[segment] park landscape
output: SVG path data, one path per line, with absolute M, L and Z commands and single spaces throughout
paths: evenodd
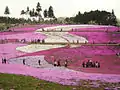
M 36 25 L 32 26 L 28 25 L 28 26 L 19 27 L 19 28 L 14 27 L 14 31 L 12 32 L 1 32 L 1 39 L 6 39 L 7 41 L 1 44 L 0 43 L 1 59 L 6 57 L 7 61 L 7 64 L 1 64 L 0 67 L 0 73 L 18 74 L 22 75 L 31 76 L 44 80 L 57 83 L 64 85 L 79 85 L 80 80 L 91 80 L 95 81 L 99 80 L 102 82 L 111 82 L 118 83 L 120 80 L 120 71 L 119 73 L 120 67 L 120 57 L 115 54 L 120 51 L 120 50 L 119 46 L 111 45 L 99 45 L 99 44 L 104 44 L 108 43 L 109 42 L 114 42 L 115 38 L 119 45 L 119 41 L 118 37 L 120 33 L 115 33 L 118 29 L 117 27 L 113 26 L 88 25 Z M 94 61 L 98 61 L 102 64 L 100 68 L 83 68 L 82 66 L 82 62 L 90 59 Z M 36 43 L 30 43 L 30 40 L 37 39 L 39 38 L 40 40 L 45 39 L 45 43 L 49 43 L 47 44 L 41 43 L 34 44 Z M 54 65 L 53 56 L 55 60 L 60 60 L 62 65 L 60 66 L 62 67 L 55 67 L 54 68 L 53 63 Z M 56 45 L 49 45 L 50 42 L 51 43 L 66 43 L 63 45 Z M 68 68 L 64 67 L 64 62 L 67 58 L 68 62 Z M 22 60 L 26 58 L 26 65 L 23 65 Z M 77 43 L 77 40 L 79 40 L 79 44 L 72 45 L 71 43 Z M 39 67 L 38 62 L 39 58 L 41 60 L 41 64 Z M 85 43 L 85 41 L 87 41 L 86 45 L 80 45 L 80 43 Z M 21 42 L 22 39 L 26 39 L 26 42 Z M 65 28 L 66 32 L 64 32 L 64 27 L 70 27 L 67 29 Z M 57 32 L 62 29 L 61 28 L 62 26 L 63 32 Z M 20 42 L 15 42 L 16 39 L 20 40 L 18 41 Z M 49 31 L 42 31 L 42 29 L 47 30 Z M 49 27 L 54 27 L 50 30 Z M 13 27 L 9 29 L 13 30 Z M 107 32 L 106 33 L 107 28 L 109 28 Z M 89 31 L 91 29 L 94 31 Z M 92 45 L 87 45 L 87 44 L 91 44 Z M 58 26 L 57 30 L 56 26 Z M 87 32 L 84 30 L 88 30 Z M 98 45 L 93 45 L 96 44 L 98 44 Z M 100 35 L 97 34 L 100 33 Z M 73 31 L 71 30 L 74 29 Z M 71 35 L 73 36 L 68 36 Z M 69 47 L 68 45 L 69 42 Z M 94 39 L 94 43 L 93 42 Z
M 40 16 L 41 8 L 40 4 L 38 1 L 36 9 L 30 10 L 28 6 L 27 11 L 23 10 L 21 11 L 21 15 L 25 15 L 30 14 L 30 17 L 26 19 L 23 18 L 17 19 L 9 17 L 0 17 L 0 90 L 119 90 L 120 88 L 120 28 L 118 23 L 114 14 L 114 9 L 112 12 L 102 11 L 97 10 L 95 11 L 86 12 L 82 15 L 79 11 L 75 17 L 66 18 L 63 23 L 59 19 L 55 17 L 52 6 L 50 6 L 48 12 L 45 8 L 44 13 L 44 18 Z M 95 66 L 87 66 L 87 64 L 83 65 L 83 63 L 89 61 L 96 62 L 96 61 L 100 63 L 99 68 Z M 5 12 L 6 15 L 9 15 L 9 9 L 7 5 Z M 61 62 L 59 66 L 55 66 L 55 62 L 59 62 L 57 61 Z M 3 59 L 6 59 L 6 62 L 3 62 Z M 64 65 L 67 60 L 67 66 Z M 35 19 L 39 16 L 39 20 Z M 30 20 L 31 17 L 34 20 Z

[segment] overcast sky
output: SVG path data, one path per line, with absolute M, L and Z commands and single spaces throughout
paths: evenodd
M 31 9 L 36 7 L 37 2 L 40 2 L 41 6 L 42 6 L 42 10 L 47 9 L 50 5 L 53 6 L 54 12 L 56 17 L 75 16 L 75 13 L 76 15 L 78 11 L 82 11 L 80 12 L 82 13 L 86 11 L 95 10 L 99 9 L 97 10 L 105 10 L 111 12 L 113 8 L 115 13 L 115 14 L 120 20 L 120 0 L 1 0 L 0 5 L 0 16 L 4 15 L 4 11 L 6 6 L 8 6 L 10 10 L 11 16 L 18 17 L 20 16 L 20 11 L 24 9 L 25 11 L 27 6 L 31 7 L 29 8 Z

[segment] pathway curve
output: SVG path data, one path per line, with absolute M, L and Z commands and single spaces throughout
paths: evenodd
M 67 44 L 74 42 L 72 41 L 77 42 L 78 39 L 79 41 L 79 42 L 83 43 L 88 42 L 86 39 L 86 38 L 75 35 L 69 34 L 71 33 L 63 32 L 37 32 L 35 33 L 39 33 L 46 36 L 45 42 L 48 43 L 59 43 L 57 42 L 62 43 L 69 43 Z M 54 48 L 59 48 L 67 46 L 65 45 L 49 45 L 35 44 L 31 44 L 26 46 L 21 47 L 17 47 L 16 50 L 18 50 L 24 52 L 30 53 L 39 51 L 48 50 Z M 71 45 L 71 47 L 78 47 L 81 45 Z

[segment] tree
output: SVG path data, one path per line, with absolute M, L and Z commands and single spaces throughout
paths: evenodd
M 7 15 L 7 19 L 6 23 L 9 23 L 9 19 L 8 16 L 10 13 L 8 6 L 6 6 L 4 14 Z
M 31 9 L 29 13 L 30 17 L 32 17 L 32 13 Z
M 112 13 L 114 16 L 114 10 L 112 8 Z
M 37 13 L 38 12 L 42 11 L 41 7 L 39 2 L 38 1 L 36 8 Z
M 25 12 L 29 12 L 29 10 L 30 12 L 29 7 L 27 7 L 27 11 Z
M 43 15 L 44 15 L 44 19 L 45 18 L 48 16 L 48 12 L 45 8 Z
M 34 16 L 37 17 L 38 15 L 38 13 L 36 12 L 34 12 Z
M 35 18 L 33 17 L 37 17 L 38 13 L 34 11 L 36 10 L 33 8 L 33 9 L 29 11 L 29 14 L 31 18 L 35 21 Z
M 4 14 L 6 15 L 10 14 L 10 12 L 8 6 L 6 6 Z
M 70 18 L 69 20 L 68 16 L 66 19 L 65 17 L 65 21 L 69 23 Z
M 35 9 L 33 7 L 32 12 L 32 16 L 35 16 Z
M 53 8 L 54 7 L 50 6 L 48 12 L 48 17 L 50 18 L 54 18 L 55 17 L 54 14 Z
M 30 11 L 28 6 L 27 5 L 27 9 L 25 13 L 26 15 L 26 19 L 30 18 L 29 17 L 29 11 Z
M 42 11 L 41 7 L 39 2 L 38 1 L 36 8 L 37 13 L 38 12 L 39 21 L 41 17 L 42 19 L 41 13 L 40 15 L 40 11 Z
M 33 9 L 29 11 L 29 13 L 30 17 L 34 17 L 36 12 L 35 11 L 34 7 Z
M 23 9 L 21 12 L 21 15 L 24 15 L 25 13 L 25 11 Z
M 20 16 L 21 14 L 23 19 L 24 18 L 25 12 L 26 11 L 22 10 Z

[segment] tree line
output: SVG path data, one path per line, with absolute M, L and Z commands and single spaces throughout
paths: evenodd
M 42 19 L 42 15 L 41 14 L 42 8 L 39 2 L 38 2 L 35 9 L 34 7 L 31 11 L 28 6 L 26 10 L 22 10 L 21 13 L 21 15 L 29 15 L 31 17 L 38 17 L 40 21 Z M 55 18 L 54 11 L 53 12 L 53 7 L 51 6 L 47 9 L 49 10 L 45 9 L 43 12 L 44 19 L 45 18 Z
M 95 10 L 96 11 L 85 12 L 82 14 L 79 10 L 78 14 L 77 14 L 73 17 L 69 17 L 71 18 L 67 17 L 65 20 L 65 23 L 74 24 L 92 24 L 107 25 L 117 25 L 117 21 L 116 17 L 114 13 L 114 10 L 112 10 L 112 12 L 103 11 Z M 42 16 L 41 14 L 42 8 L 39 2 L 38 2 L 36 6 L 37 7 L 30 10 L 29 6 L 28 8 L 27 6 L 26 10 L 21 10 L 20 15 L 25 15 L 25 16 L 29 15 L 31 17 L 35 18 L 39 18 L 38 22 L 42 21 L 40 20 L 44 21 Z M 57 19 L 54 14 L 54 11 L 52 6 L 51 6 L 47 9 L 49 10 L 45 9 L 43 12 L 44 19 L 45 18 L 55 18 L 49 22 L 48 22 L 49 23 L 52 22 L 53 22 L 57 23 Z M 13 17 L 13 20 L 11 20 L 12 23 L 13 21 L 15 22 L 19 21 L 17 22 L 20 23 L 27 21 L 28 22 L 32 22 L 28 17 L 28 20 L 20 19 L 22 21 L 17 20 L 19 19 L 15 20 Z M 10 12 L 8 6 L 5 9 L 4 15 L 5 14 L 7 15 L 10 14 Z M 7 19 L 3 18 L 4 19 L 3 21 L 9 20 L 6 18 Z M 36 22 L 34 19 L 33 22 Z M 48 23 L 47 22 L 45 20 L 45 23 Z M 10 18 L 8 19 L 10 20 Z
M 66 18 L 66 21 L 69 22 L 75 23 L 78 24 L 92 24 L 107 25 L 117 25 L 117 21 L 116 17 L 114 13 L 114 10 L 112 10 L 112 12 L 103 11 L 95 10 L 96 11 L 84 12 L 83 14 L 79 11 L 77 15 L 74 17 Z
M 32 8 L 30 11 L 30 8 L 27 6 L 26 10 L 21 10 L 20 15 L 27 15 L 25 16 L 29 15 L 31 17 L 38 17 L 39 19 L 39 21 L 43 19 L 42 15 L 41 14 L 42 8 L 39 2 L 38 2 L 36 6 L 36 8 Z M 49 6 L 48 11 L 46 8 L 43 12 L 44 19 L 45 18 L 55 18 L 54 11 L 52 6 Z M 9 6 L 6 6 L 4 14 L 7 15 L 11 14 L 10 13 L 10 11 L 8 7 Z

